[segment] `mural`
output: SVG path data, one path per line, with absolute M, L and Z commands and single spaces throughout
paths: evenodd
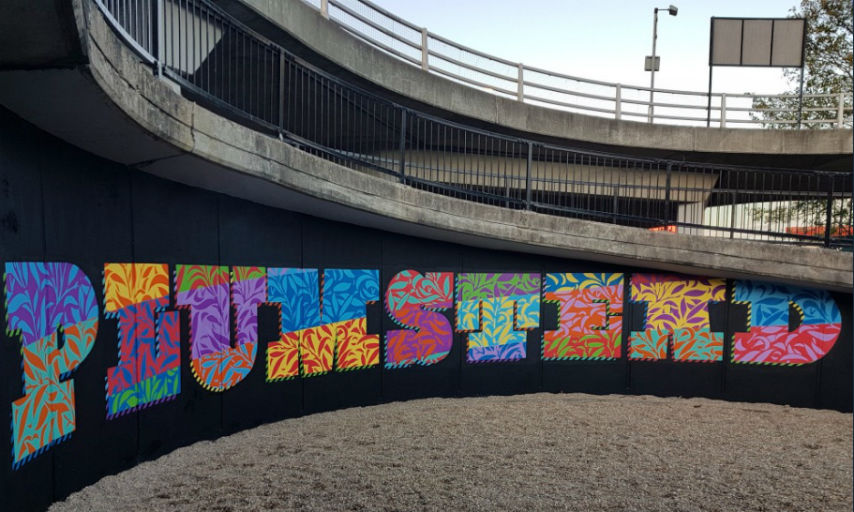
M 414 270 L 404 270 L 393 276 L 387 288 L 385 302 L 385 309 L 394 322 L 407 330 L 391 330 L 386 332 L 385 366 L 389 368 L 401 368 L 416 364 L 423 365 L 433 365 L 446 358 L 451 349 L 453 332 L 449 320 L 439 312 L 453 307 L 453 273 L 447 272 L 421 274 Z
M 423 240 L 252 203 L 166 180 L 78 151 L 5 111 L 0 113 L 0 326 L 0 466 L 0 510 L 44 510 L 52 501 L 134 464 L 191 443 L 263 423 L 320 411 L 422 397 L 561 391 L 652 393 L 780 403 L 851 411 L 852 315 L 850 290 L 836 293 L 746 281 L 724 280 L 678 276 L 597 262 L 554 258 Z M 541 300 L 559 314 L 553 323 L 542 325 Z M 714 332 L 718 313 L 728 320 L 726 333 Z
M 457 278 L 456 295 L 457 302 L 456 325 L 457 330 L 468 333 L 467 350 L 467 361 L 471 363 L 478 362 L 491 362 L 520 360 L 526 358 L 527 342 L 527 330 L 538 327 L 540 320 L 540 274 L 460 273 Z
M 322 296 L 319 295 L 319 273 L 318 269 L 270 268 L 268 272 L 269 288 L 268 301 L 277 305 L 280 310 L 281 338 L 268 344 L 267 353 L 267 380 L 272 381 L 304 376 L 322 375 L 334 369 L 341 371 L 360 369 L 379 365 L 379 335 L 367 333 L 366 305 L 379 300 L 379 274 L 377 270 L 326 269 L 323 273 Z
M 738 363 L 753 363 L 799 365 L 816 361 L 828 353 L 835 343 L 841 331 L 841 314 L 830 294 L 822 290 L 810 290 L 792 286 L 740 280 L 735 282 L 734 302 L 748 305 L 748 331 L 734 333 L 732 360 Z M 789 331 L 790 317 L 790 307 L 797 312 L 799 325 L 793 331 Z
M 612 360 L 620 357 L 622 334 L 623 290 L 623 274 L 617 273 L 547 273 L 543 285 L 544 301 L 557 304 L 559 308 L 559 328 L 555 330 L 544 330 L 542 348 L 543 360 L 598 359 Z
M 54 444 L 63 441 L 76 429 L 74 383 L 70 376 L 90 352 L 94 344 L 98 328 L 98 306 L 94 290 L 88 277 L 76 266 L 70 263 L 6 262 L 4 273 L 8 336 L 20 339 L 24 396 L 11 403 L 12 449 L 12 465 L 15 469 Z
M 667 359 L 668 346 L 675 361 L 711 362 L 723 360 L 723 333 L 710 331 L 708 306 L 712 302 L 721 302 L 725 300 L 726 285 L 723 279 L 711 279 L 662 274 L 633 274 L 631 278 L 631 302 L 646 304 L 644 331 L 631 331 L 629 342 L 629 355 L 630 359 L 651 360 Z
M 243 379 L 253 367 L 259 343 L 258 336 L 258 307 L 267 299 L 267 281 L 265 268 L 252 266 L 233 266 L 231 270 L 229 303 L 232 316 L 232 334 L 235 346 L 220 352 L 219 373 L 217 381 L 223 383 L 223 389 L 228 389 Z
M 253 368 L 259 345 L 258 311 L 262 304 L 278 310 L 278 339 L 267 340 L 265 377 L 268 382 L 376 367 L 381 363 L 379 334 L 367 333 L 367 306 L 380 299 L 378 270 L 277 268 L 246 266 L 176 265 L 174 269 L 175 304 L 171 304 L 169 266 L 155 263 L 106 263 L 103 267 L 103 300 L 105 317 L 118 323 L 118 363 L 106 371 L 106 417 L 110 419 L 178 397 L 181 392 L 180 307 L 189 311 L 190 370 L 201 387 L 213 392 L 228 390 L 243 380 Z M 540 326 L 540 295 L 558 306 L 558 329 L 542 331 L 542 361 L 621 359 L 625 279 L 623 273 L 551 273 L 544 275 L 525 273 L 457 273 L 427 272 L 404 270 L 391 277 L 385 292 L 385 311 L 402 328 L 387 331 L 383 361 L 386 369 L 434 365 L 449 356 L 454 336 L 446 311 L 455 308 L 455 328 L 466 335 L 466 361 L 471 364 L 525 359 L 527 354 L 527 332 Z M 21 343 L 23 396 L 11 403 L 13 469 L 18 467 L 76 430 L 73 373 L 92 349 L 98 328 L 98 304 L 92 284 L 79 268 L 69 263 L 15 262 L 5 264 L 5 299 L 8 333 Z M 747 305 L 747 327 L 733 336 L 732 362 L 800 365 L 818 361 L 832 349 L 842 329 L 842 313 L 828 292 L 759 282 L 735 281 L 734 303 Z M 639 272 L 630 276 L 631 302 L 644 308 L 644 330 L 629 332 L 628 359 L 690 361 L 723 362 L 724 334 L 710 330 L 709 304 L 725 301 L 725 280 Z
M 169 270 L 167 264 L 106 263 L 104 267 L 104 312 L 106 318 L 118 320 L 118 365 L 108 369 L 106 379 L 106 417 L 113 418 L 173 398 L 180 392 L 180 326 L 178 311 L 165 312 L 170 303 Z
M 264 269 L 259 267 L 234 267 L 231 277 L 227 266 L 177 265 L 175 272 L 176 305 L 189 309 L 190 322 L 191 370 L 197 381 L 206 389 L 213 391 L 223 391 L 231 388 L 243 380 L 251 370 L 255 360 L 257 348 L 257 306 L 262 303 L 266 295 Z M 235 317 L 235 345 L 231 345 L 232 333 L 230 327 L 233 306 Z

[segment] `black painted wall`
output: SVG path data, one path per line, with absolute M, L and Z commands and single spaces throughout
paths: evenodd
M 0 510 L 44 509 L 50 503 L 103 477 L 201 439 L 209 439 L 266 422 L 319 411 L 421 397 L 527 393 L 540 391 L 698 396 L 745 401 L 764 401 L 851 411 L 852 398 L 851 294 L 833 294 L 843 316 L 842 334 L 831 352 L 818 362 L 800 367 L 629 361 L 624 354 L 616 361 L 541 361 L 540 344 L 543 328 L 555 328 L 556 308 L 543 302 L 541 327 L 528 333 L 527 358 L 521 362 L 471 365 L 465 362 L 465 335 L 456 332 L 449 357 L 434 366 L 387 370 L 383 367 L 273 383 L 264 382 L 264 350 L 266 343 L 278 338 L 275 310 L 261 306 L 259 326 L 260 346 L 255 366 L 244 381 L 224 393 L 208 392 L 190 374 L 185 314 L 182 332 L 182 388 L 177 399 L 114 419 L 106 420 L 104 383 L 107 368 L 117 364 L 116 322 L 101 315 L 95 347 L 73 375 L 76 400 L 76 427 L 72 435 L 14 470 L 12 463 L 11 403 L 22 396 L 20 340 L 6 333 L 4 301 L 0 301 L 0 407 L 8 420 L 0 422 Z M 40 131 L 4 110 L 0 110 L 0 264 L 10 261 L 65 261 L 79 266 L 90 278 L 103 311 L 101 280 L 104 262 L 134 262 L 185 263 L 317 268 L 379 268 L 381 298 L 390 279 L 401 270 L 465 272 L 644 272 L 591 261 L 566 260 L 485 250 L 386 233 L 271 208 L 162 180 L 89 155 Z M 711 307 L 712 329 L 725 331 L 727 347 L 735 330 L 744 330 L 747 314 L 737 305 Z M 383 311 L 381 301 L 368 307 L 368 331 L 381 334 L 397 327 Z M 641 330 L 642 312 L 625 300 L 623 347 L 629 330 Z M 445 312 L 453 325 L 453 309 Z

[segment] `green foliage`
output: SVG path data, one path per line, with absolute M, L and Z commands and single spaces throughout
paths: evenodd
M 824 227 L 827 220 L 827 201 L 821 200 L 792 201 L 786 206 L 774 207 L 752 206 L 750 211 L 754 221 L 775 224 L 789 225 L 803 227 Z M 834 200 L 831 209 L 831 233 L 851 224 L 852 208 L 851 198 Z
M 799 8 L 795 7 L 790 10 L 791 17 L 804 17 L 807 21 L 807 39 L 805 49 L 804 92 L 802 119 L 806 127 L 816 128 L 833 126 L 837 119 L 838 93 L 844 93 L 846 120 L 851 118 L 851 99 L 854 70 L 852 59 L 854 48 L 852 25 L 852 0 L 802 0 Z M 797 126 L 798 112 L 798 98 L 801 68 L 786 68 L 783 73 L 790 85 L 790 90 L 786 93 L 794 96 L 779 98 L 756 98 L 753 102 L 753 108 L 764 110 L 758 114 L 752 114 L 754 118 L 762 120 L 765 128 L 793 128 Z M 810 97 L 815 94 L 833 94 L 829 97 Z M 789 125 L 780 123 L 790 121 Z
M 852 0 L 801 0 L 800 6 L 790 9 L 791 17 L 804 17 L 807 21 L 807 39 L 805 49 L 804 92 L 802 118 L 803 125 L 808 128 L 837 127 L 839 93 L 843 95 L 845 107 L 844 118 L 851 119 L 851 104 L 854 79 L 854 30 L 852 26 Z M 823 227 L 827 220 L 827 200 L 812 200 L 794 201 L 787 205 L 775 207 L 755 206 L 750 209 L 755 221 L 805 227 Z M 783 74 L 790 84 L 789 96 L 782 98 L 755 98 L 753 108 L 764 110 L 751 116 L 762 121 L 765 128 L 791 129 L 797 127 L 798 113 L 798 98 L 801 68 L 786 68 Z M 834 200 L 831 209 L 831 232 L 851 224 L 852 209 L 851 198 Z M 821 97 L 813 97 L 809 95 L 833 95 Z M 850 120 L 844 123 L 850 128 Z

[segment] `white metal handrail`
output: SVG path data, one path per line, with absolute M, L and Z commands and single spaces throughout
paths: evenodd
M 762 119 L 761 114 L 770 112 L 798 114 L 799 108 L 760 108 L 753 105 L 756 100 L 795 99 L 798 95 L 784 94 L 714 93 L 655 88 L 652 94 L 669 97 L 663 101 L 649 100 L 650 87 L 615 83 L 574 76 L 513 62 L 460 44 L 427 30 L 388 11 L 368 0 L 302 0 L 319 10 L 322 15 L 364 41 L 410 64 L 467 85 L 516 99 L 582 113 L 605 114 L 618 120 L 625 116 L 648 117 L 650 105 L 664 109 L 654 112 L 648 122 L 663 121 L 677 121 L 693 125 L 714 123 L 723 128 L 729 123 L 770 126 L 794 124 L 810 126 L 843 128 L 852 124 L 851 93 L 827 94 L 803 94 L 804 99 L 827 99 L 827 105 L 818 107 L 803 105 L 801 113 L 824 113 L 821 119 Z M 700 118 L 693 114 L 698 110 L 706 110 L 706 116 Z M 410 32 L 409 37 L 401 33 L 401 28 Z M 495 65 L 490 68 L 479 59 Z M 507 87 L 515 83 L 515 91 Z M 451 56 L 448 50 L 459 52 Z M 635 112 L 625 107 L 639 108 Z M 394 48 L 402 44 L 404 49 Z M 574 87 L 565 83 L 574 82 Z

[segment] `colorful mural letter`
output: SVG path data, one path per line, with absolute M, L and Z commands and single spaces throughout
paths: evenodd
M 179 312 L 166 310 L 170 301 L 169 275 L 168 264 L 105 263 L 104 268 L 104 293 L 105 317 L 118 319 L 118 365 L 108 369 L 106 379 L 106 418 L 112 418 L 174 398 L 180 393 L 180 331 Z
M 321 310 L 323 321 L 334 326 L 336 330 L 337 353 L 336 368 L 341 371 L 360 369 L 379 365 L 379 334 L 367 334 L 367 317 L 366 304 L 379 301 L 379 274 L 377 270 L 326 269 L 324 273 L 323 293 Z
M 471 363 L 521 360 L 526 357 L 527 335 L 525 331 L 540 326 L 540 288 L 541 280 L 539 274 L 519 274 L 463 273 L 458 275 L 456 290 L 456 330 L 468 333 L 467 352 L 467 361 Z
M 264 302 L 266 295 L 266 272 L 264 267 L 233 267 L 231 274 L 226 266 L 188 265 L 177 265 L 175 275 L 177 306 L 190 308 L 191 369 L 196 380 L 206 389 L 213 391 L 224 391 L 233 387 L 244 379 L 253 367 L 257 350 L 257 306 Z M 231 345 L 230 314 L 232 308 L 235 315 L 234 346 Z
M 667 358 L 667 346 L 669 342 L 674 360 L 702 362 L 721 361 L 723 357 L 723 333 L 710 331 L 708 306 L 711 301 L 725 301 L 725 281 L 721 279 L 698 278 L 656 274 L 633 274 L 631 278 L 631 301 L 646 303 L 645 324 L 643 331 L 632 331 L 630 335 L 629 358 L 643 360 L 658 360 Z
M 543 335 L 542 356 L 544 360 L 590 359 L 615 359 L 620 356 L 623 304 L 623 274 L 615 273 L 551 273 L 545 275 L 544 292 L 544 301 L 556 303 L 559 307 L 559 330 L 546 330 Z
M 377 270 L 328 269 L 323 273 L 322 302 L 319 293 L 319 273 L 317 269 L 269 268 L 268 273 L 268 302 L 277 304 L 281 312 L 281 339 L 269 344 L 267 351 L 267 381 L 273 381 L 296 377 L 321 375 L 334 369 L 342 371 L 371 367 L 379 364 L 379 335 L 367 333 L 367 319 L 366 304 L 379 300 L 379 274 Z
M 390 368 L 401 368 L 416 364 L 425 365 L 433 365 L 446 358 L 452 346 L 452 330 L 449 320 L 437 311 L 451 308 L 453 304 L 453 273 L 449 272 L 421 274 L 414 270 L 404 270 L 395 275 L 390 282 L 386 291 L 385 306 L 387 311 L 396 324 L 409 329 L 387 331 L 386 336 L 385 367 Z
M 68 377 L 89 354 L 94 344 L 98 327 L 98 307 L 95 293 L 90 281 L 80 268 L 70 263 L 10 262 L 5 265 L 5 285 L 8 335 L 21 338 L 22 348 L 23 397 L 12 402 L 11 420 L 13 453 L 13 468 L 17 468 L 54 444 L 63 441 L 75 430 L 75 397 L 73 380 Z M 64 345 L 59 348 L 61 330 Z
M 281 339 L 267 344 L 267 381 L 290 379 L 300 375 L 300 340 L 303 331 L 312 326 L 320 325 L 319 275 L 317 269 L 279 268 L 268 268 L 268 301 L 279 308 Z
M 748 304 L 748 332 L 738 332 L 734 334 L 732 360 L 738 363 L 756 363 L 790 365 L 798 365 L 815 362 L 825 356 L 834 345 L 841 331 L 841 314 L 835 302 L 828 292 L 821 290 L 810 290 L 791 286 L 749 281 L 735 281 L 734 302 Z M 789 330 L 790 304 L 799 314 L 800 325 L 793 331 Z

